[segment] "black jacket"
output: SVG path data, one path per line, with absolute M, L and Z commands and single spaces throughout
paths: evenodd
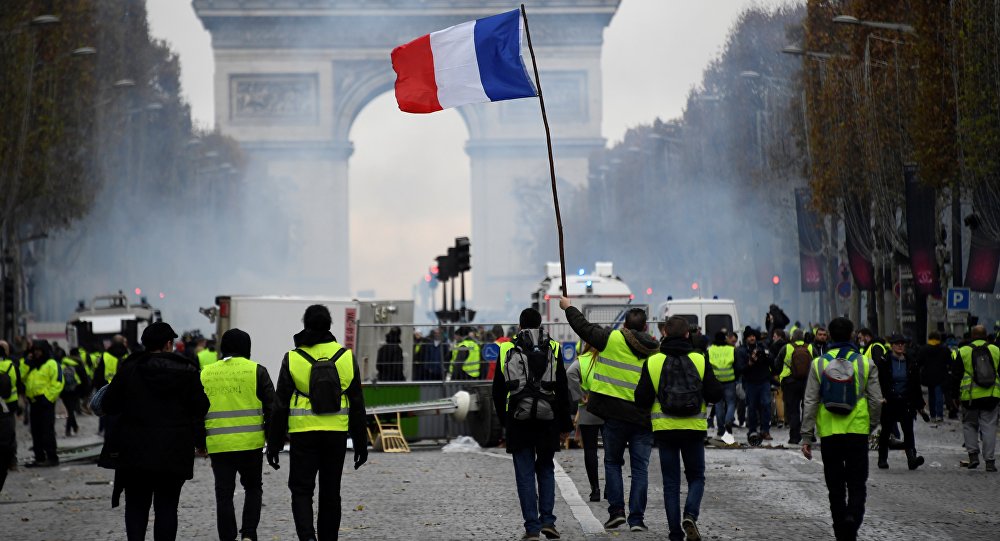
M 917 362 L 920 368 L 920 378 L 921 384 L 927 386 L 946 385 L 948 381 L 949 365 L 952 360 L 950 350 L 942 344 L 931 345 L 929 344 L 921 348 L 917 355 Z
M 902 401 L 908 409 L 914 412 L 922 409 L 925 404 L 920 384 L 918 362 L 912 357 L 906 357 L 906 372 L 907 382 L 905 391 L 903 396 L 897 396 L 894 390 L 894 382 L 892 364 L 893 353 L 891 351 L 881 359 L 873 361 L 878 371 L 882 395 L 887 402 L 895 402 Z
M 751 348 L 746 345 L 742 345 L 736 349 L 734 366 L 736 372 L 741 374 L 743 384 L 758 384 L 772 381 L 772 359 L 766 348 L 759 341 Z
M 194 452 L 209 404 L 201 383 L 198 365 L 177 354 L 164 352 L 151 353 L 142 352 L 131 355 L 122 363 L 104 395 L 103 406 L 105 414 L 118 416 L 114 428 L 104 446 L 101 459 L 104 464 L 129 473 L 129 480 L 140 480 L 146 475 L 184 479 L 193 479 Z
M 269 449 L 281 449 L 285 442 L 288 429 L 288 421 L 291 399 L 296 388 L 288 367 L 288 353 L 283 358 L 279 372 L 275 396 L 275 404 L 267 439 Z M 367 448 L 366 412 L 361 382 L 361 373 L 355 358 L 353 369 L 355 376 L 344 392 L 350 404 L 348 416 L 348 430 L 355 450 Z M 294 336 L 295 348 L 337 341 L 332 333 L 304 330 Z
M 513 420 L 512 412 L 508 411 L 507 389 L 505 376 L 498 366 L 495 372 L 492 387 L 492 396 L 496 413 L 506 430 L 506 449 L 508 453 L 527 448 L 558 452 L 560 433 L 570 432 L 573 426 L 570 414 L 570 405 L 568 385 L 565 366 L 559 359 L 554 359 L 556 366 L 556 378 L 555 401 L 553 408 L 555 420 L 549 421 L 536 420 L 528 421 Z
M 647 412 L 647 416 L 656 399 L 656 395 L 647 366 L 644 363 L 635 394 L 635 405 Z M 706 404 L 719 402 L 723 397 L 724 392 L 722 385 L 715 376 L 711 365 L 706 358 L 702 395 Z M 705 432 L 698 430 L 667 430 L 654 432 L 654 440 L 660 444 L 675 441 L 699 440 L 705 438 Z M 661 343 L 660 351 L 666 355 L 685 356 L 694 350 L 690 342 L 681 338 L 667 338 Z
M 649 413 L 648 408 L 644 411 L 637 407 L 635 403 L 626 400 L 597 393 L 591 393 L 587 406 L 587 411 L 603 419 L 614 419 L 643 426 L 649 426 Z M 570 325 L 583 341 L 592 345 L 599 351 L 605 351 L 611 334 L 615 331 L 587 321 L 580 310 L 572 306 L 565 310 L 566 318 Z M 622 333 L 630 333 L 626 341 L 630 349 L 638 358 L 643 359 L 658 351 L 659 346 L 656 340 L 645 332 L 635 331 L 624 329 Z

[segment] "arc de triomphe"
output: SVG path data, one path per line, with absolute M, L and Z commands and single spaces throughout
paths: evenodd
M 352 122 L 369 101 L 393 88 L 395 77 L 388 57 L 392 48 L 418 36 L 459 23 L 513 9 L 517 3 L 494 0 L 193 0 L 195 10 L 212 37 L 215 60 L 215 105 L 217 129 L 239 141 L 249 159 L 249 182 L 262 187 L 265 201 L 253 218 L 267 223 L 292 245 L 285 267 L 295 269 L 294 281 L 281 292 L 349 295 L 348 166 L 353 147 L 349 137 Z M 527 99 L 459 108 L 470 135 L 465 149 L 470 157 L 472 247 L 475 308 L 507 313 L 525 304 L 543 272 L 543 261 L 524 261 L 516 248 L 519 242 L 510 217 L 516 208 L 515 190 L 518 183 L 547 183 L 548 173 L 543 131 L 537 100 Z M 586 186 L 589 154 L 605 145 L 601 133 L 602 100 L 600 59 L 603 34 L 621 0 L 538 0 L 526 2 L 552 131 L 557 172 L 562 182 Z

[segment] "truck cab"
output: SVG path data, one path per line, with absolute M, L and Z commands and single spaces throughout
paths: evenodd
M 126 338 L 129 344 L 137 344 L 144 329 L 150 324 L 161 320 L 161 312 L 148 304 L 144 297 L 137 303 L 130 303 L 127 295 L 120 291 L 116 294 L 103 295 L 94 297 L 88 306 L 82 300 L 66 324 L 67 340 L 70 348 L 89 347 L 95 341 L 101 341 L 105 347 L 109 345 L 113 336 L 120 334 Z

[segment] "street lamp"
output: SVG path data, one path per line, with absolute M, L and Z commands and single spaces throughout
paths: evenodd
M 38 27 L 46 26 L 50 26 L 56 24 L 60 22 L 60 18 L 57 16 L 49 14 L 37 16 L 31 20 L 30 25 Z
M 913 26 L 908 24 L 863 20 L 847 15 L 838 15 L 833 18 L 833 23 L 855 25 L 878 29 L 889 30 L 913 34 L 915 30 Z

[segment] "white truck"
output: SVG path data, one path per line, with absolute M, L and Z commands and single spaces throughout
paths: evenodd
M 567 286 L 567 295 L 588 320 L 594 323 L 610 326 L 620 325 L 625 313 L 632 308 L 640 308 L 648 312 L 648 305 L 633 303 L 635 297 L 628 285 L 619 277 L 614 275 L 612 262 L 595 262 L 595 270 L 591 273 L 586 273 L 582 268 L 578 273 L 566 276 Z M 546 276 L 532 294 L 532 304 L 542 314 L 545 325 L 552 338 L 561 342 L 578 340 L 577 336 L 565 321 L 564 314 L 559 307 L 559 300 L 562 295 L 560 263 L 549 261 L 546 265 Z
M 375 356 L 384 335 L 392 325 L 411 324 L 413 317 L 413 300 L 391 300 L 365 301 L 347 298 L 286 296 L 225 295 L 216 297 L 214 306 L 198 310 L 216 324 L 216 339 L 218 343 L 225 332 L 232 328 L 238 328 L 250 334 L 252 345 L 251 350 L 253 360 L 265 366 L 273 378 L 277 377 L 281 361 L 286 352 L 294 348 L 293 335 L 303 330 L 302 317 L 307 306 L 320 303 L 329 309 L 332 317 L 331 331 L 339 343 L 353 350 L 365 381 L 375 376 Z M 412 333 L 403 333 L 404 369 L 408 377 L 412 372 Z
M 116 294 L 102 295 L 93 298 L 89 306 L 81 301 L 75 312 L 66 323 L 66 336 L 69 348 L 75 348 L 81 346 L 89 348 L 94 341 L 102 342 L 105 347 L 109 346 L 113 335 L 122 334 L 130 345 L 137 344 L 144 329 L 151 323 L 161 321 L 161 313 L 142 298 L 139 303 L 130 303 L 127 295 L 120 291 Z

